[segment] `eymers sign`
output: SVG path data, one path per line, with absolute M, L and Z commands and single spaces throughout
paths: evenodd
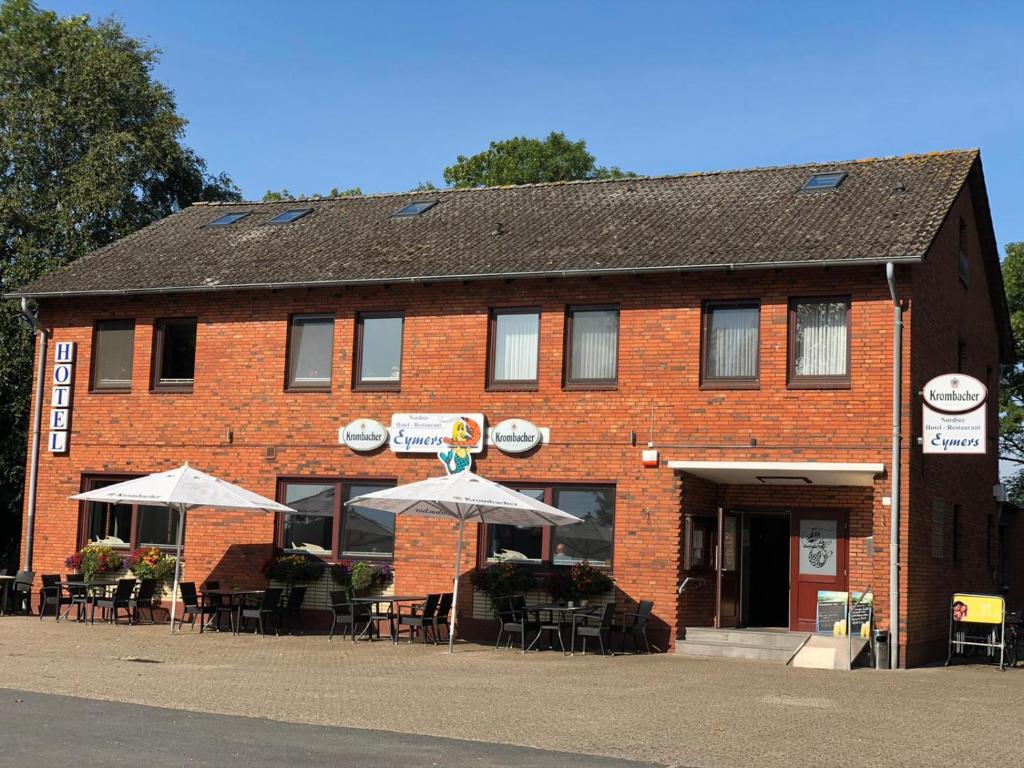
M 983 383 L 974 377 L 957 373 L 938 376 L 926 383 L 922 391 L 924 400 L 922 424 L 923 452 L 927 454 L 984 454 L 987 450 L 987 406 L 987 389 Z

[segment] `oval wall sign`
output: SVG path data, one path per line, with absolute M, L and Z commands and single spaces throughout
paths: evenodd
M 541 443 L 542 439 L 542 434 L 539 428 L 531 422 L 523 419 L 513 418 L 499 422 L 491 431 L 491 442 L 500 450 L 506 453 L 525 453 Z
M 987 388 L 981 381 L 971 376 L 959 373 L 951 373 L 938 376 L 927 382 L 922 390 L 925 404 L 934 410 L 945 413 L 963 413 L 975 410 L 986 402 Z
M 372 419 L 357 419 L 339 430 L 339 442 L 358 452 L 369 452 L 381 447 L 388 441 L 388 430 L 379 422 Z

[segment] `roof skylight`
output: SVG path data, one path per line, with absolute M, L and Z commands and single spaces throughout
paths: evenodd
M 269 223 L 274 224 L 282 224 L 291 223 L 303 217 L 312 212 L 313 208 L 303 208 L 299 209 L 290 209 L 274 217 Z
M 830 173 L 822 173 L 812 174 L 802 187 L 803 191 L 810 191 L 837 188 L 848 175 L 846 172 L 832 172 Z
M 430 201 L 416 201 L 409 204 L 393 214 L 393 217 L 410 217 L 419 215 L 428 210 L 437 204 L 438 200 Z
M 247 212 L 233 212 L 225 214 L 210 222 L 209 222 L 207 226 L 214 226 L 218 227 L 223 226 L 228 226 L 235 223 L 249 215 L 250 212 L 246 211 Z

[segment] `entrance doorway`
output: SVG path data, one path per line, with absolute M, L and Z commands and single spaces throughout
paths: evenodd
M 790 569 L 790 521 L 788 515 L 750 515 L 748 523 L 748 598 L 746 602 L 746 625 L 752 627 L 788 627 L 790 602 L 789 595 Z

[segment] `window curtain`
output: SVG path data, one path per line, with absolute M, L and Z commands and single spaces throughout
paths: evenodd
M 797 376 L 841 376 L 847 374 L 847 323 L 848 305 L 844 302 L 823 302 L 817 303 L 798 304 L 796 308 L 796 344 L 795 371 Z
M 758 348 L 758 330 L 759 312 L 757 308 L 747 307 L 743 308 L 714 308 L 711 313 L 707 357 L 707 378 L 745 378 L 752 379 L 757 376 Z
M 607 380 L 616 378 L 618 322 L 618 312 L 612 310 L 575 312 L 572 321 L 572 340 L 573 346 L 571 378 L 578 380 Z
M 538 314 L 497 314 L 495 323 L 494 380 L 499 381 L 532 381 L 537 379 L 538 336 Z
M 331 379 L 334 320 L 329 317 L 311 317 L 303 318 L 295 317 L 292 324 L 292 382 L 299 384 L 329 384 Z

